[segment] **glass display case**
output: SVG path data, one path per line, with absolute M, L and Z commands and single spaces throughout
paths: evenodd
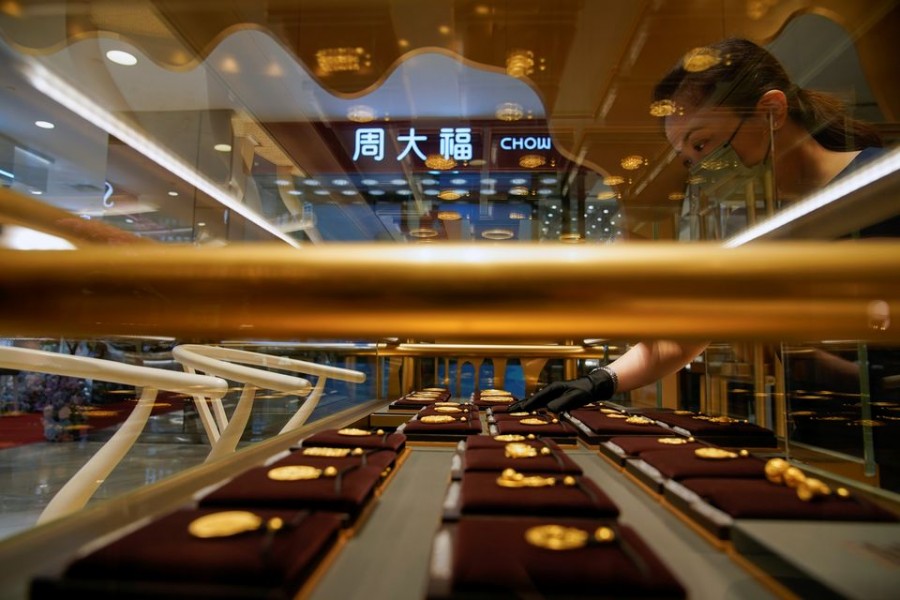
M 779 458 L 892 514 L 900 512 L 900 335 L 891 314 L 900 308 L 900 246 L 897 242 L 900 86 L 894 77 L 899 11 L 894 1 L 612 2 L 588 0 L 500 2 L 377 0 L 233 2 L 49 2 L 0 2 L 0 265 L 0 375 L 0 497 L 0 559 L 10 566 L 0 588 L 23 598 L 34 574 L 59 567 L 99 540 L 186 502 L 235 473 L 262 465 L 304 438 L 337 428 L 403 429 L 411 414 L 391 404 L 425 389 L 438 388 L 463 405 L 494 389 L 521 400 L 549 384 L 582 377 L 650 339 L 704 346 L 688 364 L 606 400 L 624 418 L 682 413 L 765 430 L 774 443 L 751 448 L 759 458 Z M 736 110 L 725 143 L 695 162 L 670 125 L 686 108 L 653 92 L 674 64 L 693 74 L 739 59 L 715 49 L 717 40 L 746 37 L 783 63 L 795 90 L 821 90 L 841 100 L 847 117 L 868 122 L 884 144 L 865 165 L 807 193 L 795 193 L 775 164 L 789 156 L 777 106 Z M 768 571 L 748 557 L 792 552 L 801 530 L 769 545 L 761 524 L 723 529 L 716 519 L 690 521 L 632 498 L 665 483 L 636 470 L 621 491 L 625 466 L 604 452 L 596 433 L 562 439 L 563 449 L 629 508 L 624 522 L 650 519 L 638 530 L 669 568 L 713 573 L 708 586 L 682 581 L 689 597 L 718 597 L 737 584 L 760 596 L 846 591 L 814 567 L 778 563 Z M 340 583 L 407 510 L 410 521 L 397 534 L 427 556 L 432 544 L 430 519 L 394 499 L 363 529 L 309 595 L 353 597 Z M 97 376 L 69 375 L 19 349 L 186 375 L 202 373 L 228 382 L 221 394 L 162 390 L 154 401 L 141 400 L 144 386 L 107 380 L 101 362 Z M 391 485 L 433 507 L 443 502 L 443 465 L 454 444 L 423 442 L 410 430 L 411 449 Z M 142 404 L 145 422 L 71 514 L 36 525 L 52 498 L 123 431 Z M 410 590 L 369 581 L 387 597 L 445 597 L 427 564 Z M 178 348 L 207 348 L 206 367 L 239 356 L 220 376 L 185 361 Z M 745 167 L 738 143 L 755 130 L 766 141 L 756 165 Z M 671 557 L 692 548 L 698 528 L 717 553 L 696 563 Z M 728 559 L 722 544 L 741 545 L 744 559 Z M 429 491 L 413 487 L 412 476 L 433 482 Z M 801 570 L 806 589 L 785 584 Z M 497 424 L 482 406 L 484 433 Z

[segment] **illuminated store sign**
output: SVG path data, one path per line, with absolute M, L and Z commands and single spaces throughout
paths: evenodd
M 439 129 L 436 137 L 439 144 L 439 154 L 446 159 L 452 159 L 458 161 L 468 161 L 481 154 L 476 151 L 471 127 L 444 127 Z M 376 162 L 381 162 L 385 160 L 389 132 L 384 127 L 362 127 L 356 129 L 354 135 L 354 147 L 352 159 L 355 163 L 364 157 Z M 398 132 L 394 141 L 390 146 L 402 149 L 393 159 L 400 162 L 412 153 L 425 162 L 428 154 L 421 148 L 434 146 L 426 134 L 417 134 L 416 128 L 411 127 L 405 132 Z M 550 136 L 524 136 L 508 135 L 499 138 L 499 149 L 506 151 L 531 150 L 552 150 L 552 142 Z

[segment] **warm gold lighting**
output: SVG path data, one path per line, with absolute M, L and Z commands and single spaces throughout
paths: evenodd
M 512 230 L 503 228 L 496 228 L 492 229 L 486 230 L 481 233 L 481 237 L 491 240 L 505 240 L 510 239 L 514 237 L 514 233 Z
M 542 166 L 547 162 L 545 157 L 535 154 L 528 154 L 520 157 L 519 160 L 519 165 L 524 168 L 533 169 Z
M 451 190 L 443 190 L 438 194 L 438 198 L 445 200 L 458 200 L 462 196 L 457 190 Z
M 516 121 L 522 118 L 524 114 L 523 108 L 520 104 L 513 102 L 505 102 L 498 105 L 495 114 L 498 119 L 506 122 Z
M 454 168 L 457 164 L 454 159 L 438 154 L 430 154 L 425 161 L 425 165 L 431 169 L 440 170 L 448 170 Z
M 432 238 L 437 236 L 438 232 L 431 228 L 427 228 L 423 227 L 410 230 L 409 235 L 416 238 Z
M 623 158 L 620 163 L 623 169 L 628 170 L 635 170 L 647 164 L 648 160 L 639 155 L 630 155 Z
M 686 53 L 682 59 L 682 63 L 685 70 L 691 72 L 699 72 L 707 70 L 715 66 L 721 62 L 721 55 L 719 51 L 715 49 L 707 47 L 699 47 L 691 50 Z
M 524 213 L 518 212 L 510 212 L 509 217 L 510 220 L 523 220 L 527 218 L 527 217 Z
M 336 72 L 346 72 L 359 71 L 361 67 L 361 59 L 366 54 L 363 48 L 338 47 L 323 49 L 316 52 L 317 63 L 321 71 L 326 74 Z
M 668 199 L 674 201 L 679 201 L 684 200 L 685 196 L 685 194 L 681 192 L 673 192 L 668 195 Z
M 617 192 L 610 190 L 606 191 L 600 192 L 597 195 L 597 199 L 602 200 L 608 200 L 617 198 L 618 195 Z
M 372 107 L 365 105 L 356 105 L 349 108 L 347 114 L 348 120 L 356 122 L 363 123 L 372 122 L 375 118 L 375 112 Z
M 672 100 L 665 99 L 650 103 L 650 115 L 656 117 L 666 117 L 676 113 L 676 105 Z
M 509 189 L 509 194 L 512 195 L 523 196 L 528 194 L 529 192 L 528 188 L 524 186 L 514 186 Z
M 437 219 L 444 221 L 456 221 L 461 220 L 461 214 L 456 211 L 440 211 L 437 215 Z
M 623 177 L 615 175 L 611 175 L 603 178 L 603 184 L 607 186 L 614 186 L 622 184 L 625 181 Z
M 507 74 L 513 77 L 522 77 L 530 75 L 533 71 L 534 65 L 534 55 L 532 51 L 523 49 L 514 49 L 507 54 L 506 67 Z

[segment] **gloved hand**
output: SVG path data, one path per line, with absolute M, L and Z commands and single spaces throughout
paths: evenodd
M 529 398 L 516 402 L 509 406 L 509 412 L 532 411 L 545 407 L 555 413 L 576 409 L 595 401 L 607 400 L 614 395 L 617 383 L 614 372 L 606 368 L 598 368 L 587 375 L 573 380 L 551 383 L 537 392 Z

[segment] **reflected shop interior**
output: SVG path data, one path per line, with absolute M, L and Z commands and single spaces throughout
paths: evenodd
M 666 411 L 761 426 L 777 441 L 766 451 L 900 515 L 900 332 L 900 245 L 893 239 L 900 210 L 900 81 L 896 78 L 900 8 L 893 0 L 641 0 L 432 0 L 197 0 L 0 0 L 0 548 L 24 557 L 68 533 L 81 541 L 152 513 L 150 498 L 171 505 L 232 470 L 262 463 L 264 448 L 287 449 L 293 436 L 375 422 L 389 404 L 418 390 L 441 388 L 460 403 L 493 389 L 524 399 L 550 383 L 576 378 L 614 361 L 642 339 L 710 342 L 689 365 L 645 387 L 616 394 L 609 402 L 628 411 Z M 835 95 L 853 118 L 869 123 L 884 141 L 883 157 L 814 193 L 797 197 L 778 192 L 771 151 L 756 169 L 716 152 L 688 168 L 666 138 L 665 119 L 685 112 L 673 99 L 653 100 L 654 85 L 677 63 L 694 73 L 732 60 L 709 45 L 728 37 L 745 37 L 772 52 L 798 86 Z M 869 240 L 859 233 L 884 222 L 895 225 Z

